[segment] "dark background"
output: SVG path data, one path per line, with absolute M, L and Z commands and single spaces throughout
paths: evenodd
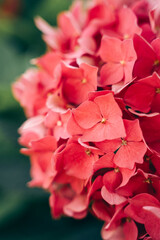
M 11 85 L 19 75 L 23 73 L 29 66 L 29 60 L 39 56 L 44 53 L 46 49 L 45 45 L 41 39 L 41 34 L 36 28 L 33 20 L 35 16 L 40 15 L 52 25 L 56 25 L 56 17 L 59 12 L 68 8 L 72 0 L 0 0 L 0 240 L 46 240 L 55 239 L 62 240 L 100 239 L 100 230 L 103 223 L 89 215 L 85 220 L 76 220 L 64 217 L 59 220 L 52 220 L 48 202 L 48 194 L 41 189 L 30 189 L 25 185 L 30 179 L 29 172 L 30 166 L 29 159 L 19 153 L 20 147 L 17 142 L 18 137 L 17 130 L 20 125 L 25 121 L 25 117 L 23 111 L 17 102 L 13 99 L 11 91 Z

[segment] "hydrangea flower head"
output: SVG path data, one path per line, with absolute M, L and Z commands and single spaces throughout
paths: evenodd
M 31 164 L 31 176 L 30 187 L 40 187 L 50 192 L 50 204 L 52 216 L 58 218 L 64 215 L 78 219 L 84 218 L 90 212 L 104 223 L 101 234 L 103 240 L 129 240 L 146 239 L 159 240 L 160 236 L 160 134 L 160 18 L 159 2 L 146 0 L 131 1 L 127 0 L 89 0 L 85 2 L 76 0 L 69 10 L 59 14 L 57 28 L 50 26 L 46 21 L 38 16 L 35 21 L 37 26 L 42 32 L 44 40 L 47 46 L 47 52 L 42 56 L 31 61 L 34 67 L 26 71 L 13 85 L 13 92 L 15 97 L 24 109 L 27 119 L 19 129 L 20 136 L 19 141 L 23 147 L 21 152 L 29 156 Z

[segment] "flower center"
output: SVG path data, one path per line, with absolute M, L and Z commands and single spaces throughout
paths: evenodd
M 88 81 L 84 78 L 85 79 L 82 79 L 81 83 L 84 84 Z
M 85 151 L 88 156 L 92 155 L 91 154 L 91 150 L 90 149 L 86 149 Z
M 68 109 L 72 109 L 74 107 L 72 105 L 68 104 L 66 104 L 66 108 Z
M 102 118 L 101 123 L 105 124 L 106 122 L 106 118 Z
M 123 60 L 121 60 L 120 63 L 121 65 L 125 65 L 127 63 Z
M 127 145 L 127 141 L 123 139 L 122 140 L 122 145 Z
M 156 88 L 156 93 L 159 94 L 160 94 L 160 88 Z
M 129 38 L 129 34 L 124 34 L 123 37 L 124 39 L 128 39 Z
M 126 222 L 131 222 L 132 219 L 129 217 L 127 217 L 126 220 Z
M 145 183 L 151 184 L 152 182 L 150 178 L 149 178 L 145 180 Z
M 148 156 L 145 156 L 145 160 L 146 162 L 150 162 L 151 160 L 152 159 Z
M 153 65 L 156 66 L 158 66 L 160 63 L 160 61 L 159 60 L 155 60 Z
M 116 173 L 120 172 L 120 170 L 117 166 L 115 169 L 114 167 L 114 172 Z
M 57 122 L 57 126 L 62 126 L 62 121 L 58 120 Z

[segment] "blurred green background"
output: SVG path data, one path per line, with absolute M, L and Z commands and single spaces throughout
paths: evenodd
M 56 25 L 56 17 L 59 12 L 67 8 L 71 4 L 71 0 L 0 0 L 0 240 L 47 240 L 54 239 L 63 240 L 100 239 L 100 230 L 103 223 L 90 216 L 83 220 L 76 220 L 64 217 L 59 220 L 52 220 L 48 203 L 48 194 L 40 189 L 30 189 L 25 185 L 30 179 L 29 172 L 30 166 L 28 158 L 20 155 L 19 151 L 20 147 L 17 142 L 18 135 L 17 132 L 18 127 L 25 121 L 25 117 L 23 111 L 17 102 L 13 99 L 11 91 L 11 85 L 13 81 L 29 67 L 29 60 L 38 56 L 45 52 L 45 45 L 41 39 L 41 34 L 36 28 L 33 20 L 35 16 L 40 15 L 52 25 Z

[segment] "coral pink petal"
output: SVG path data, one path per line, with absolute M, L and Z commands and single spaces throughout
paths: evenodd
M 125 202 L 126 200 L 126 198 L 117 194 L 118 193 L 109 192 L 104 185 L 101 190 L 101 194 L 103 199 L 108 203 L 111 205 L 118 205 Z
M 84 101 L 74 112 L 74 117 L 77 122 L 82 128 L 87 129 L 92 127 L 96 124 L 101 121 L 102 118 L 98 107 L 94 102 L 88 101 Z
M 59 120 L 59 114 L 54 112 L 55 111 L 49 110 L 46 116 L 45 117 L 44 122 L 46 127 L 48 128 L 52 128 L 56 125 L 58 120 Z
M 66 148 L 63 154 L 63 158 L 64 168 L 69 176 L 74 176 L 81 179 L 85 179 L 90 177 L 93 171 L 93 165 L 96 159 L 93 154 L 88 155 L 86 152 L 87 149 L 84 148 L 78 144 L 74 143 L 70 143 Z M 78 170 L 81 169 L 81 171 Z
M 91 54 L 95 54 L 96 50 L 96 43 L 94 39 L 90 37 L 84 36 L 82 36 L 78 41 L 79 45 L 80 44 L 82 51 L 84 51 L 86 53 Z
M 94 101 L 94 100 L 96 97 L 105 95 L 109 93 L 112 93 L 113 95 L 113 91 L 109 90 L 105 90 L 101 91 L 91 92 L 88 94 L 88 98 L 90 101 Z
M 145 224 L 145 218 L 146 212 L 143 210 L 144 206 L 149 206 L 160 207 L 160 203 L 156 198 L 149 194 L 145 193 L 142 193 L 137 195 L 128 201 L 131 203 L 125 208 L 125 213 L 132 218 L 137 222 Z
M 125 136 L 125 130 L 123 124 L 122 118 L 119 116 L 116 117 L 116 116 L 112 119 L 108 119 L 110 120 L 105 122 L 107 123 L 104 124 L 100 122 L 101 123 L 98 123 L 93 127 L 85 131 L 82 137 L 81 138 L 82 141 L 86 142 L 90 141 L 94 142 L 98 142 L 106 140 L 110 140 L 118 138 L 122 136 Z
M 153 99 L 151 107 L 152 112 L 156 113 L 160 113 L 160 95 L 158 92 Z
M 63 12 L 59 14 L 58 19 L 58 24 L 62 30 L 64 34 L 67 38 L 73 37 L 77 37 L 80 33 L 81 32 L 80 27 L 78 24 L 77 20 L 74 17 L 71 12 Z
M 136 51 L 137 55 L 137 60 L 134 67 L 134 77 L 136 77 L 141 78 L 146 77 L 151 74 L 152 68 L 155 60 L 157 59 L 156 54 L 151 46 L 144 38 L 140 36 L 135 34 L 134 39 L 134 47 Z
M 97 88 L 97 78 L 98 68 L 94 66 L 92 66 L 86 63 L 82 63 L 81 62 L 80 67 L 83 71 L 84 77 L 92 86 L 93 90 L 92 91 L 96 90 Z
M 64 206 L 64 213 L 69 216 L 72 217 L 78 218 L 79 219 L 85 216 L 87 212 L 86 213 L 87 208 L 87 204 L 86 197 L 85 195 L 79 195 L 77 196 L 68 204 Z
M 92 210 L 96 216 L 97 217 L 102 220 L 105 221 L 109 222 L 111 219 L 109 211 L 109 207 L 107 206 L 103 200 L 98 200 L 100 201 L 94 201 L 92 205 Z
M 90 188 L 89 189 L 87 198 L 89 202 L 90 200 L 90 199 L 94 194 L 96 191 L 101 189 L 103 185 L 103 181 L 102 176 L 98 176 L 94 181 Z
M 53 77 L 56 76 L 53 74 L 55 74 L 54 72 L 58 66 L 58 64 L 60 64 L 61 58 L 60 54 L 54 53 L 55 52 L 50 52 L 41 57 L 35 60 L 37 65 L 43 68 L 44 69 Z M 59 67 L 59 74 L 57 73 L 56 77 L 60 76 L 61 71 L 60 70 L 60 66 Z M 56 80 L 55 78 L 54 81 Z
M 105 230 L 104 226 L 102 229 L 101 234 L 103 240 L 125 240 L 125 236 L 123 231 L 123 227 L 121 226 L 119 226 L 115 228 L 110 230 Z
M 144 143 L 142 142 L 129 142 L 128 145 L 123 146 L 119 149 L 115 155 L 114 159 L 114 163 L 118 166 L 122 168 L 124 168 L 133 169 L 136 162 L 139 163 L 143 163 L 143 159 L 144 155 L 147 150 L 147 149 Z
M 121 144 L 121 140 L 119 139 L 115 139 L 111 140 L 106 140 L 102 142 L 99 142 L 95 143 L 97 147 L 106 153 L 112 152 L 112 153 L 116 151 L 120 146 Z
M 78 124 L 75 120 L 75 119 L 73 114 L 73 112 L 68 120 L 66 128 L 68 132 L 71 136 L 76 135 L 82 135 L 84 131 Z
M 159 240 L 160 238 L 160 208 L 151 206 L 145 206 L 142 208 L 146 211 L 145 218 L 145 223 L 144 223 L 147 233 L 155 240 Z
M 118 38 L 114 38 L 106 37 L 106 36 L 102 38 L 101 44 L 100 48 L 99 53 L 103 61 L 108 62 L 120 62 L 122 60 L 123 52 L 121 48 L 121 40 L 117 39 Z
M 130 61 L 132 62 L 127 62 L 124 67 L 124 85 L 128 83 L 132 82 L 133 78 L 133 69 L 135 62 L 136 61 Z
M 96 97 L 94 100 L 94 101 L 98 106 L 103 117 L 107 119 L 105 120 L 109 120 L 110 117 L 117 116 L 122 116 L 122 114 L 121 110 L 116 102 L 112 93 L 108 93 L 108 94 Z
M 47 107 L 55 112 L 60 113 L 64 113 L 68 110 L 66 109 L 67 107 L 66 101 L 63 98 L 60 93 L 62 92 L 58 89 L 58 91 L 53 94 L 49 95 L 46 103 Z
M 160 44 L 160 38 L 155 38 L 157 39 L 153 40 L 151 44 L 156 53 L 158 59 L 160 59 L 160 46 L 159 48 Z
M 116 172 L 113 170 L 109 171 L 103 176 L 103 183 L 108 191 L 110 192 L 114 192 L 117 187 L 121 184 L 122 180 L 122 176 L 120 172 Z
M 125 94 L 124 98 L 125 104 L 129 106 L 135 110 L 142 111 L 140 112 L 148 113 L 150 110 L 152 101 L 155 94 L 155 89 L 145 84 L 138 82 L 128 88 Z
M 121 81 L 122 79 L 123 81 L 124 74 L 124 70 L 122 65 L 118 62 L 116 63 L 108 62 L 107 64 L 103 65 L 100 73 L 100 84 L 103 86 L 114 84 Z
M 120 170 L 122 175 L 122 181 L 119 187 L 125 186 L 133 175 L 135 174 L 136 168 L 136 167 L 132 169 L 125 168 L 121 168 Z
M 156 115 L 158 116 L 151 117 L 149 118 L 145 117 L 141 119 L 140 124 L 143 134 L 145 140 L 148 146 L 160 155 L 160 130 L 159 125 L 160 127 L 160 115 Z
M 129 223 L 129 220 L 128 222 L 126 221 L 123 227 L 123 230 L 125 235 L 125 239 L 128 240 L 137 240 L 138 234 L 138 230 L 136 225 L 134 221 L 132 219 Z
M 40 29 L 43 33 L 48 34 L 52 34 L 54 30 L 54 28 L 49 25 L 45 20 L 38 16 L 38 17 L 35 18 L 35 23 L 38 29 Z
M 57 147 L 57 143 L 54 137 L 52 136 L 47 136 L 41 139 L 36 141 L 32 141 L 31 144 L 32 149 L 35 151 L 55 151 Z
M 119 23 L 117 29 L 117 31 L 121 33 L 124 38 L 126 37 L 131 38 L 132 38 L 135 33 L 140 34 L 142 30 L 140 29 L 142 28 L 138 27 L 137 22 L 137 18 L 133 11 L 129 8 L 128 9 L 125 5 L 125 7 L 121 8 L 118 13 Z M 130 24 L 130 23 L 132 23 L 132 28 Z
M 125 94 L 124 99 L 125 103 L 130 106 L 135 110 L 141 111 L 146 113 L 150 111 L 151 105 L 154 99 L 154 97 L 156 94 L 156 88 L 159 88 L 160 86 L 160 80 L 157 74 L 155 72 L 153 75 L 146 78 L 140 80 L 128 88 Z
M 114 168 L 115 164 L 114 166 L 113 160 L 114 154 L 115 153 L 111 152 L 107 154 L 102 156 L 103 157 L 99 158 L 99 160 L 95 162 L 94 167 L 94 172 L 95 172 L 100 169 L 107 168 Z
M 128 120 L 124 120 L 124 123 L 126 131 L 127 137 L 126 136 L 127 141 L 141 141 L 143 137 L 141 129 L 139 124 L 139 120 L 137 119 L 132 121 Z
M 128 40 L 124 40 L 121 44 L 122 52 L 122 59 L 120 60 L 123 60 L 127 62 L 131 62 L 136 60 L 137 59 L 137 55 L 135 50 L 134 47 L 133 40 L 131 39 L 126 39 Z

